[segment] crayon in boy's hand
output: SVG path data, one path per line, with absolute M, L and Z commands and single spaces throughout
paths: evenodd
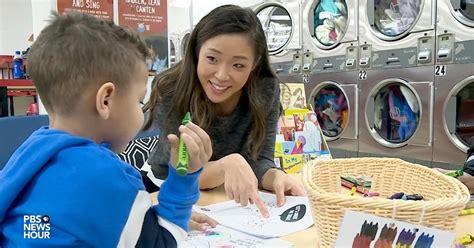
M 183 176 L 187 174 L 188 170 L 189 156 L 186 145 L 185 144 L 181 137 L 179 140 L 178 153 L 178 160 L 177 164 L 176 171 L 178 175 Z M 191 122 L 191 116 L 189 112 L 187 112 L 182 121 L 182 125 L 185 125 Z

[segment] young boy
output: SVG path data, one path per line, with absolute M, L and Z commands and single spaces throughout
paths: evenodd
M 79 13 L 71 13 L 60 16 L 55 16 L 51 23 L 43 30 L 31 48 L 28 59 L 29 71 L 49 115 L 49 125 L 34 132 L 17 150 L 0 173 L 0 247 L 50 247 L 63 246 L 86 247 L 173 247 L 186 234 L 192 206 L 199 198 L 198 177 L 212 153 L 209 136 L 193 122 L 179 128 L 180 135 L 187 146 L 190 157 L 188 175 L 178 176 L 173 166 L 177 160 L 178 137 L 172 134 L 167 137 L 171 141 L 170 176 L 161 187 L 158 206 L 154 207 L 138 172 L 131 166 L 119 160 L 115 153 L 121 151 L 142 127 L 144 118 L 141 106 L 146 90 L 148 72 L 145 60 L 149 56 L 147 47 L 137 34 L 112 23 Z

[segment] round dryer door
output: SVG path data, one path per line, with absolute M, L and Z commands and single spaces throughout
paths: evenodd
M 313 27 L 310 31 L 312 37 L 315 37 L 318 47 L 325 49 L 331 48 L 337 45 L 345 35 L 348 27 L 348 8 L 345 0 L 321 0 L 313 2 L 309 18 L 309 27 Z
M 451 5 L 450 6 L 450 10 L 452 14 L 457 20 L 465 25 L 472 27 L 474 27 L 474 1 L 470 0 L 450 0 Z
M 444 114 L 445 130 L 452 141 L 457 147 L 463 151 L 467 151 L 471 144 L 474 144 L 474 92 L 474 76 L 467 78 L 461 82 L 451 91 L 450 96 L 447 100 L 445 107 Z
M 173 40 L 170 40 L 170 67 L 174 66 L 176 64 L 177 60 L 176 52 L 176 48 Z
M 281 6 L 277 5 L 268 5 L 257 11 L 257 16 L 261 23 L 266 36 L 267 41 L 267 45 L 270 55 L 274 55 L 280 53 L 285 47 L 289 43 L 293 30 L 293 25 L 291 17 L 289 13 L 286 9 Z
M 377 33 L 381 34 L 380 38 L 388 40 L 395 40 L 403 37 L 414 27 L 421 12 L 423 0 L 375 0 L 373 7 L 373 20 L 371 20 Z
M 405 81 L 397 79 L 390 79 L 382 82 L 376 87 L 372 91 L 367 100 L 366 111 L 366 123 L 372 136 L 377 142 L 387 147 L 395 148 L 403 146 L 407 144 L 409 139 L 413 136 L 419 125 L 420 117 L 420 108 L 421 104 L 419 98 L 416 94 L 414 89 Z
M 337 83 L 331 82 L 323 82 L 314 89 L 311 97 L 314 108 L 316 114 L 324 136 L 325 136 L 328 141 L 339 139 L 346 128 L 349 118 L 349 113 L 348 98 L 345 92 Z

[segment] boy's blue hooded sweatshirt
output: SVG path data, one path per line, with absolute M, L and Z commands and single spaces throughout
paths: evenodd
M 135 246 L 152 247 L 173 247 L 186 233 L 192 205 L 197 201 L 199 194 L 197 179 L 202 170 L 184 177 L 178 176 L 170 165 L 171 176 L 161 186 L 158 206 L 153 207 L 149 194 L 145 191 L 140 174 L 136 169 L 120 160 L 106 145 L 99 145 L 88 139 L 72 135 L 62 131 L 43 127 L 33 133 L 15 152 L 0 173 L 0 247 L 55 247 L 59 246 L 78 247 L 131 247 Z

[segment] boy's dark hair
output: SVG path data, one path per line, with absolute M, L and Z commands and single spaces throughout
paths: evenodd
M 150 56 L 149 51 L 145 43 L 137 33 L 129 29 L 117 26 L 112 21 L 99 19 L 83 13 L 75 12 L 70 12 L 62 15 L 53 13 L 53 18 L 50 24 L 44 28 L 33 44 L 28 56 L 28 71 L 47 110 L 62 114 L 70 113 L 75 106 L 75 102 L 81 97 L 86 90 L 99 88 L 103 83 L 112 82 L 119 88 L 126 88 L 140 62 L 145 62 L 146 58 Z

